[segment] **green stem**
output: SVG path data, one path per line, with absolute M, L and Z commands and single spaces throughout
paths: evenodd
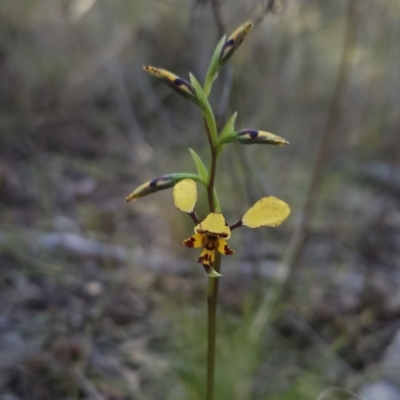
M 208 281 L 208 294 L 207 298 L 208 312 L 207 345 L 207 391 L 206 400 L 214 400 L 215 365 L 216 351 L 216 320 L 219 283 L 219 278 L 212 278 L 210 277 Z M 207 186 L 207 193 L 210 212 L 215 212 L 216 203 L 214 196 L 214 189 L 217 160 L 217 148 L 212 141 L 209 127 L 206 122 L 206 128 L 211 150 L 211 164 Z M 214 268 L 219 274 L 221 262 L 220 254 L 216 251 L 216 256 Z
M 215 369 L 216 345 L 216 320 L 218 296 L 219 282 L 219 278 L 208 278 L 208 296 L 207 300 L 208 306 L 208 319 L 207 342 L 207 400 L 214 400 L 214 391 Z M 216 259 L 214 268 L 218 273 L 220 270 L 220 263 L 221 259 L 219 254 L 216 254 Z
M 208 200 L 210 212 L 215 212 L 214 190 L 215 176 L 216 170 L 217 158 L 216 149 L 212 148 L 211 160 L 211 164 L 207 189 Z
M 212 138 L 211 132 L 206 120 L 205 121 L 205 125 L 210 146 L 211 152 L 211 165 L 208 178 L 207 187 L 207 194 L 210 212 L 215 212 L 214 189 L 217 160 L 218 156 L 217 151 L 217 145 L 214 145 Z

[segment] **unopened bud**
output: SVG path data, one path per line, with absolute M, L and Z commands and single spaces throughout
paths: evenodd
M 126 201 L 128 202 L 158 191 L 173 187 L 176 184 L 180 181 L 184 179 L 188 179 L 199 180 L 198 176 L 194 174 L 184 173 L 170 173 L 172 174 L 167 174 L 144 183 L 137 188 L 130 194 L 126 197 Z
M 240 131 L 236 132 L 236 139 L 239 143 L 244 144 L 265 144 L 276 145 L 281 146 L 289 144 L 289 142 L 282 138 L 278 136 L 268 132 L 256 130 L 249 129 L 245 129 Z
M 196 96 L 195 91 L 191 84 L 187 81 L 172 73 L 164 69 L 153 67 L 155 66 L 143 66 L 143 69 L 151 75 L 155 76 L 181 95 L 188 99 L 196 101 Z
M 221 66 L 226 63 L 236 50 L 239 47 L 250 31 L 254 25 L 250 22 L 246 22 L 231 34 L 224 44 L 221 50 L 219 62 Z

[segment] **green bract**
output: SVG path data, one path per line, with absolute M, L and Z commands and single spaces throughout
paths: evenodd
M 189 150 L 195 163 L 200 179 L 204 184 L 207 184 L 208 178 L 208 173 L 207 169 L 204 164 L 200 157 L 193 149 L 189 148 Z
M 211 60 L 206 76 L 204 84 L 204 91 L 207 96 L 209 96 L 211 90 L 212 84 L 217 77 L 218 77 L 218 73 L 221 65 L 220 64 L 220 59 L 221 51 L 226 41 L 226 35 L 224 35 L 216 47 Z
M 197 96 L 197 100 L 200 107 L 202 109 L 203 115 L 206 121 L 206 128 L 211 139 L 213 145 L 215 145 L 217 141 L 217 129 L 214 114 L 211 107 L 206 95 L 203 90 L 203 89 L 198 81 L 194 76 L 194 75 L 190 73 L 190 79 L 193 86 L 195 90 Z

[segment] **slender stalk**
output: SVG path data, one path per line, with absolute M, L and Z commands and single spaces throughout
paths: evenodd
M 219 278 L 212 278 L 210 277 L 208 281 L 208 289 L 207 304 L 208 316 L 207 339 L 207 367 L 206 400 L 214 400 L 215 365 L 216 351 L 216 320 L 219 283 Z M 215 178 L 217 162 L 217 150 L 211 139 L 209 128 L 206 123 L 206 128 L 211 150 L 211 164 L 207 188 L 208 201 L 210 212 L 215 212 L 214 189 Z M 219 274 L 221 263 L 220 254 L 216 251 L 216 256 L 214 268 Z
M 208 181 L 207 186 L 207 194 L 210 212 L 215 212 L 214 191 L 214 187 L 216 170 L 217 158 L 217 151 L 216 147 L 213 142 L 211 135 L 210 130 L 207 124 L 206 120 L 204 120 L 206 129 L 211 151 L 211 165 L 209 173 Z
M 208 297 L 207 301 L 208 305 L 208 319 L 207 342 L 207 400 L 214 400 L 215 365 L 216 347 L 216 320 L 218 296 L 219 282 L 219 278 L 209 278 L 208 283 Z M 216 253 L 215 271 L 220 272 L 220 255 Z
M 214 190 L 215 175 L 216 169 L 217 160 L 216 149 L 214 148 L 212 149 L 211 160 L 211 165 L 208 184 L 207 187 L 207 193 L 210 212 L 215 212 Z

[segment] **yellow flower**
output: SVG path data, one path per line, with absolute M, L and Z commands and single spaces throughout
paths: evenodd
M 217 212 L 211 213 L 204 219 L 200 221 L 197 216 L 194 209 L 197 199 L 197 187 L 195 182 L 190 179 L 184 179 L 175 185 L 173 191 L 175 206 L 179 209 L 189 214 L 196 224 L 194 231 L 194 235 L 183 241 L 184 245 L 190 248 L 203 248 L 197 261 L 207 267 L 211 267 L 214 265 L 216 252 L 226 255 L 234 254 L 234 250 L 229 247 L 227 241 L 231 236 L 231 231 L 241 226 L 246 226 L 252 228 L 258 228 L 264 226 L 275 227 L 279 225 L 287 218 L 290 213 L 290 207 L 283 201 L 271 196 L 262 198 L 252 206 L 238 222 L 230 226 L 226 222 L 222 214 Z
M 228 255 L 234 254 L 234 252 L 228 245 L 226 239 L 229 239 L 231 235 L 231 231 L 224 218 L 221 213 L 211 213 L 202 221 L 197 224 L 195 228 L 195 234 L 189 238 L 183 241 L 184 245 L 190 248 L 203 248 L 198 260 L 199 263 L 213 267 L 215 260 L 215 254 L 218 250 L 221 254 Z

